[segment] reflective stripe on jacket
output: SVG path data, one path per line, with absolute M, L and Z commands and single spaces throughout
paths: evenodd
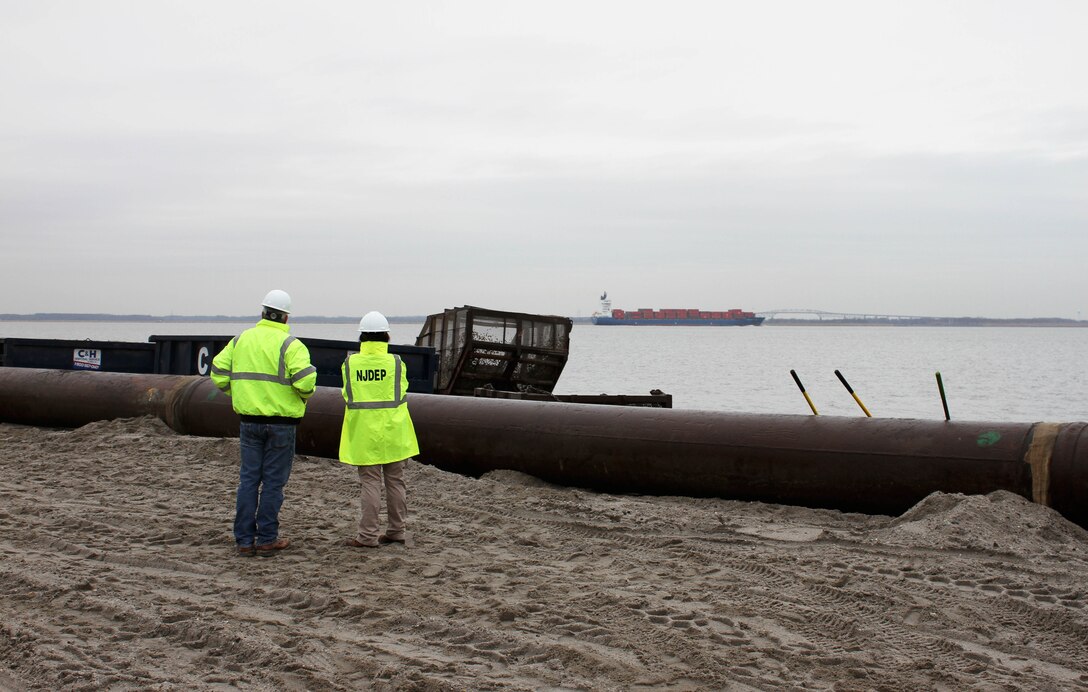
M 211 377 L 218 388 L 231 396 L 233 409 L 241 415 L 300 418 L 305 414 L 305 401 L 315 392 L 317 375 L 305 345 L 295 337 L 290 335 L 288 325 L 262 319 L 252 328 L 246 330 L 237 336 L 212 360 Z
M 354 465 L 371 465 L 395 462 L 415 456 L 419 451 L 413 424 L 407 406 L 408 379 L 406 369 L 398 355 L 388 354 L 388 345 L 383 342 L 365 342 L 360 345 L 360 352 L 349 355 L 344 364 L 342 394 L 346 403 L 339 452 L 340 461 Z

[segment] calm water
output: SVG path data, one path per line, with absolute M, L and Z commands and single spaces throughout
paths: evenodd
M 864 416 L 833 372 L 839 369 L 874 417 L 944 419 L 934 372 L 941 371 L 952 419 L 1002 421 L 1088 421 L 1088 329 L 1070 328 L 838 327 L 598 327 L 578 324 L 572 332 L 570 358 L 555 392 L 563 394 L 645 394 L 655 387 L 673 395 L 675 408 L 739 412 L 811 414 L 789 373 L 796 369 L 820 415 Z M 0 322 L 0 336 L 128 341 L 146 341 L 151 334 L 232 335 L 254 323 L 144 323 Z M 354 340 L 355 324 L 293 324 L 292 333 L 303 337 Z M 413 344 L 421 324 L 392 324 L 393 342 Z

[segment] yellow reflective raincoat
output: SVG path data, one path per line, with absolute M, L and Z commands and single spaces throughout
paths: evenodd
M 253 327 L 244 331 L 229 342 L 225 348 L 212 360 L 211 378 L 218 388 L 231 396 L 233 408 L 239 415 L 286 418 L 301 418 L 305 412 L 305 402 L 315 391 L 317 378 L 316 369 L 311 363 L 308 349 L 301 341 L 290 335 L 287 324 L 262 319 Z
M 401 461 L 415 456 L 419 450 L 413 424 L 408 410 L 406 395 L 408 388 L 407 372 L 399 356 L 388 353 L 388 344 L 381 342 L 362 342 L 359 353 L 351 354 L 345 361 L 343 369 L 345 410 L 339 452 L 339 461 L 356 466 L 383 464 Z

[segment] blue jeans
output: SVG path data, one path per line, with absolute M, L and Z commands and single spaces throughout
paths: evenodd
M 238 546 L 264 545 L 275 542 L 278 537 L 278 516 L 284 497 L 283 489 L 289 478 L 294 458 L 297 426 L 281 424 L 240 423 L 240 441 L 241 453 L 240 480 L 237 491 L 234 535 Z

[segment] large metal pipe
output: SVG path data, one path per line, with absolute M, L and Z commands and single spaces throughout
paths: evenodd
M 934 491 L 974 494 L 1004 489 L 1052 507 L 1079 525 L 1088 526 L 1088 423 L 1003 423 L 727 413 L 535 402 L 414 394 L 408 397 L 421 448 L 420 460 L 448 470 L 476 475 L 495 469 L 515 469 L 551 482 L 613 492 L 718 497 L 897 515 Z M 0 420 L 34 425 L 73 426 L 101 419 L 155 414 L 180 433 L 210 436 L 235 436 L 239 424 L 228 399 L 207 378 L 0 368 Z M 321 387 L 310 401 L 299 431 L 298 452 L 336 459 L 343 405 L 339 389 Z

